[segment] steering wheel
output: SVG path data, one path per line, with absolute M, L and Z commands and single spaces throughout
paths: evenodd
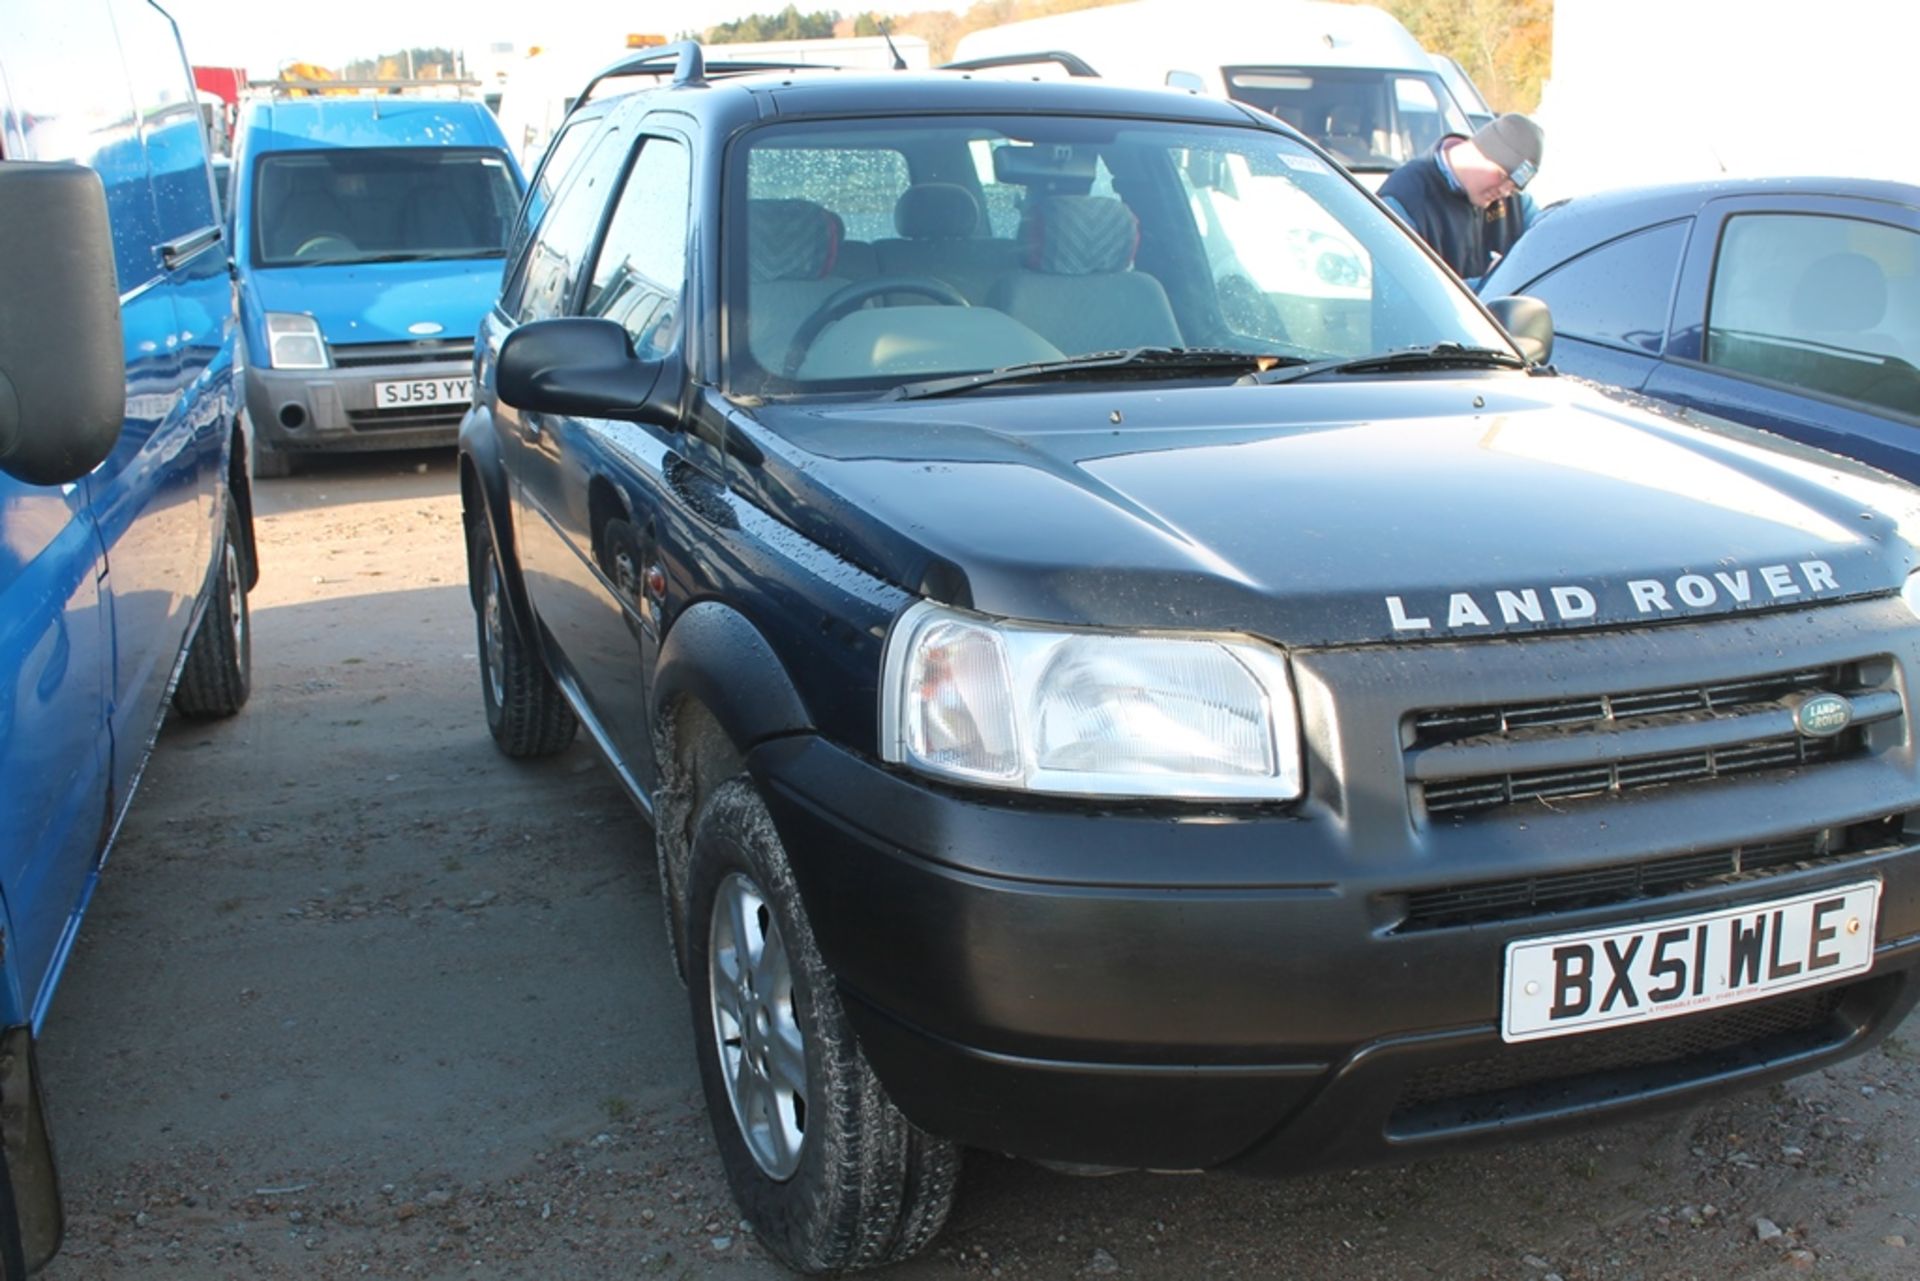
M 344 235 L 333 232 L 320 232 L 307 237 L 295 250 L 293 256 L 299 258 L 325 253 L 350 252 L 357 250 L 357 246 Z
M 945 305 L 967 307 L 972 305 L 962 292 L 947 282 L 931 277 L 898 276 L 876 278 L 847 285 L 825 300 L 797 329 L 784 359 L 782 371 L 787 378 L 795 377 L 811 347 L 827 326 L 856 310 L 875 297 L 898 293 L 920 295 Z

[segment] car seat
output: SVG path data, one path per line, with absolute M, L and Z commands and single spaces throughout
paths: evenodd
M 796 331 L 824 302 L 851 282 L 835 273 L 842 222 L 822 205 L 802 199 L 762 199 L 748 201 L 747 220 L 748 299 L 746 337 L 753 360 L 766 370 L 780 370 Z
M 1155 277 L 1132 269 L 1139 238 L 1138 222 L 1130 209 L 1118 198 L 1099 196 L 1050 196 L 1037 203 L 1026 220 L 1027 268 L 1002 278 L 990 291 L 988 304 L 1009 314 L 1070 355 L 1143 346 L 1180 346 L 1183 340 L 1164 289 Z
M 1014 241 L 983 238 L 980 234 L 983 217 L 974 193 L 959 184 L 930 182 L 910 186 L 897 200 L 893 218 L 900 238 L 876 241 L 875 248 L 881 275 L 932 277 L 953 285 L 974 304 L 984 303 L 993 285 L 1019 264 L 1019 247 Z

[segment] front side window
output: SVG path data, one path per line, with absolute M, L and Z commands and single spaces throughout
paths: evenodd
M 339 148 L 320 151 L 270 152 L 260 158 L 256 184 L 254 265 L 268 267 L 503 256 L 507 230 L 520 199 L 504 154 L 488 149 L 402 148 Z
M 1901 227 L 1855 218 L 1792 214 L 1751 214 L 1729 218 L 1721 240 L 1710 300 L 1705 356 L 1709 364 L 1912 417 L 1920 417 L 1920 236 Z
M 1506 350 L 1498 330 L 1337 167 L 1275 131 L 1068 117 L 928 118 L 765 125 L 733 150 L 726 182 L 727 377 L 731 385 L 756 396 L 878 389 L 929 376 L 968 373 L 1137 348 L 1218 348 L 1301 359 L 1357 357 L 1391 347 L 1447 342 Z
M 1230 97 L 1270 113 L 1316 141 L 1355 171 L 1387 172 L 1419 154 L 1445 134 L 1469 134 L 1472 127 L 1435 74 L 1335 68 L 1228 67 L 1222 70 Z
M 586 315 L 614 320 L 629 330 L 637 355 L 651 359 L 665 354 L 677 336 L 679 307 L 684 285 L 690 176 L 687 148 L 671 138 L 647 138 L 632 167 L 606 233 L 582 308 Z

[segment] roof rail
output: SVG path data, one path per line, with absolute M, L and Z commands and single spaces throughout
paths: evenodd
M 702 86 L 714 79 L 758 73 L 804 71 L 834 71 L 846 69 L 838 65 L 772 60 L 706 61 L 698 44 L 690 41 L 657 49 L 614 63 L 595 74 L 575 100 L 576 107 L 587 103 L 597 88 L 605 81 L 634 75 L 672 76 L 672 86 Z M 688 75 L 687 51 L 693 51 L 694 65 Z M 675 58 L 675 65 L 670 69 L 665 65 L 669 57 Z
M 997 55 L 941 64 L 936 70 L 969 71 L 1051 63 L 1062 66 L 1072 78 L 1101 78 L 1099 73 L 1083 59 L 1066 51 L 1055 50 L 1016 54 Z
M 371 78 L 337 79 L 284 78 L 247 81 L 246 88 L 250 91 L 271 94 L 276 97 L 297 94 L 329 94 L 336 95 L 399 94 L 409 91 L 430 90 L 452 90 L 461 95 L 477 95 L 482 86 L 481 79 L 466 77 L 447 77 L 443 78 Z

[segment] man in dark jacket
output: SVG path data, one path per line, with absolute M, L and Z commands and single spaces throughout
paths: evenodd
M 1520 192 L 1538 169 L 1544 148 L 1542 130 L 1526 115 L 1502 114 L 1469 137 L 1448 134 L 1430 149 L 1393 172 L 1380 189 L 1379 196 L 1473 288 L 1537 216 L 1534 203 Z

